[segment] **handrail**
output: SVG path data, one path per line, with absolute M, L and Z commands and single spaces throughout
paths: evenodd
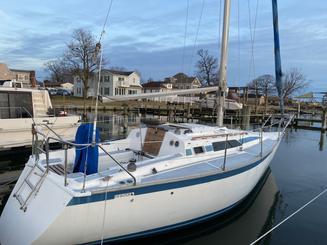
M 267 122 L 271 119 L 272 115 L 270 114 L 268 118 L 266 120 L 262 125 L 262 128 L 264 128 Z
M 56 133 L 53 129 L 46 124 L 42 124 L 42 126 L 44 126 L 55 135 L 60 139 L 63 140 L 60 135 Z
M 36 149 L 44 153 L 46 157 L 46 173 L 48 173 L 50 168 L 49 167 L 49 149 L 50 141 L 53 140 L 62 143 L 64 148 L 64 169 L 65 173 L 64 178 L 64 186 L 68 186 L 67 179 L 67 158 L 69 146 L 80 147 L 84 147 L 97 146 L 107 155 L 122 169 L 133 179 L 133 185 L 136 185 L 137 181 L 134 175 L 120 163 L 104 148 L 102 143 L 94 143 L 78 144 L 64 140 L 58 134 L 54 132 L 54 130 L 45 124 L 37 124 L 43 126 L 44 126 L 52 132 L 53 132 L 55 136 L 49 136 L 43 133 L 36 126 L 36 124 L 33 124 L 33 139 L 34 145 L 38 140 L 38 134 L 44 137 L 44 143 L 45 151 L 36 145 L 34 148 L 34 154 L 38 154 Z M 235 134 L 225 133 L 218 136 L 226 136 L 225 143 L 224 160 L 222 168 L 224 172 L 226 169 L 227 158 L 228 142 L 228 137 Z M 280 139 L 281 134 L 283 135 L 286 129 L 295 116 L 291 115 L 284 128 L 280 128 L 285 118 L 282 118 L 278 124 L 278 139 Z M 264 128 L 269 126 L 265 126 L 271 117 L 271 114 L 268 119 L 264 123 L 260 129 L 259 127 L 260 133 L 260 142 L 261 146 L 260 157 L 263 158 L 263 136 Z
M 114 158 L 112 157 L 110 153 L 109 153 L 100 145 L 99 144 L 99 148 L 102 149 L 103 152 L 105 153 L 117 164 L 129 175 L 133 178 L 134 183 L 133 184 L 135 187 L 136 183 L 136 178 L 122 165 Z

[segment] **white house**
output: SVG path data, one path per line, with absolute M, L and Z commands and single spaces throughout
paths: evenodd
M 108 69 L 103 69 L 101 72 L 101 78 L 99 90 L 99 94 L 103 96 L 107 96 L 124 95 L 142 93 L 142 86 L 140 83 L 140 76 L 138 72 L 134 71 L 120 71 Z M 74 77 L 74 96 L 82 97 L 84 88 L 83 83 L 79 77 Z M 88 97 L 91 97 L 95 95 L 96 83 L 96 79 L 90 79 L 88 93 Z
M 173 87 L 172 88 L 172 83 L 171 83 L 167 81 L 149 81 L 148 83 L 142 84 L 144 93 L 162 92 L 166 92 L 171 91 Z

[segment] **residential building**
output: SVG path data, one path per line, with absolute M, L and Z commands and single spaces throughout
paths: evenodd
M 7 65 L 3 63 L 0 63 L 0 81 L 16 80 L 16 82 L 20 83 L 24 86 L 22 87 L 35 87 L 36 85 L 36 78 L 35 71 L 33 70 L 27 70 L 13 69 L 9 69 Z
M 173 86 L 171 82 L 167 81 L 150 81 L 142 85 L 144 93 L 162 92 L 167 92 L 172 90 Z
M 69 82 L 53 82 L 46 80 L 44 82 L 44 86 L 47 88 L 61 88 L 69 90 L 72 90 L 74 86 L 74 84 Z
M 182 73 L 178 73 L 174 75 L 174 76 L 166 78 L 165 79 L 166 82 L 169 82 L 173 84 L 173 88 L 176 89 L 190 89 L 199 88 L 201 87 L 201 83 L 197 77 L 187 76 L 186 74 Z
M 140 83 L 140 76 L 138 72 L 134 71 L 120 71 L 109 69 L 103 69 L 101 72 L 101 76 L 99 90 L 99 94 L 103 96 L 127 95 L 132 94 L 137 94 L 142 92 L 142 86 Z M 74 77 L 74 96 L 82 97 L 84 88 L 83 83 L 79 77 Z M 97 81 L 96 75 L 95 78 L 90 79 L 89 82 L 88 97 L 91 97 L 95 95 Z

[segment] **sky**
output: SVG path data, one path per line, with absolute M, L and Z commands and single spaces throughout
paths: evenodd
M 109 66 L 124 67 L 128 70 L 139 70 L 144 81 L 150 78 L 157 80 L 182 72 L 192 75 L 196 72 L 195 64 L 198 58 L 196 53 L 199 48 L 208 49 L 211 55 L 220 57 L 220 44 L 223 0 L 114 0 L 110 12 L 102 43 L 104 55 L 109 62 Z M 87 1 L 83 0 L 45 0 L 41 1 L 37 0 L 2 0 L 0 4 L 0 63 L 6 63 L 11 68 L 36 70 L 38 80 L 44 79 L 48 76 L 44 63 L 62 56 L 75 28 L 89 28 L 97 39 L 101 32 L 109 6 L 110 0 Z M 278 1 L 282 68 L 284 72 L 292 68 L 299 68 L 305 75 L 312 91 L 327 91 L 326 71 L 327 65 L 327 0 L 304 1 L 294 0 Z M 271 0 L 232 0 L 231 13 L 227 80 L 229 86 L 241 86 L 262 74 L 274 74 L 273 32 Z M 200 21 L 202 5 L 204 10 Z

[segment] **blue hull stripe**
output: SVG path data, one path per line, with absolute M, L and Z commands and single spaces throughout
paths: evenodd
M 183 180 L 179 180 L 175 182 L 155 184 L 153 185 L 137 187 L 131 186 L 131 188 L 122 190 L 107 192 L 107 200 L 114 199 L 115 195 L 119 195 L 121 194 L 134 192 L 134 195 L 138 195 L 150 193 L 155 192 L 181 188 L 189 186 L 196 185 L 230 177 L 236 175 L 240 174 L 249 170 L 257 166 L 265 160 L 271 153 L 271 152 L 263 158 L 253 163 L 243 167 L 226 172 L 195 178 Z M 94 202 L 104 201 L 106 197 L 106 192 L 94 194 L 93 195 L 84 197 L 73 197 L 67 205 L 68 206 L 79 205 Z
M 163 233 L 163 232 L 175 230 L 183 227 L 202 222 L 203 221 L 219 216 L 227 212 L 238 205 L 239 204 L 246 199 L 246 197 L 230 206 L 213 213 L 208 214 L 194 219 L 171 225 L 158 228 L 136 233 L 126 235 L 107 239 L 104 239 L 104 242 L 108 242 L 119 241 L 137 238 L 140 238 L 155 234 Z M 98 244 L 102 241 L 98 240 L 100 241 L 95 241 L 87 243 L 83 243 L 88 245 L 93 244 Z

